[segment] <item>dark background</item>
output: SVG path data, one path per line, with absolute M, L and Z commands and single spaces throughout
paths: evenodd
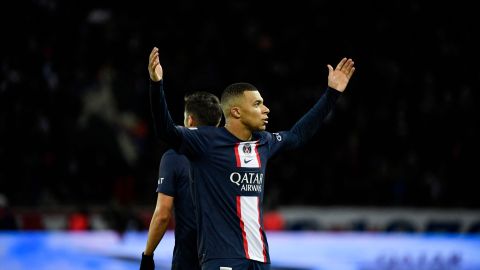
M 168 104 L 174 120 L 180 125 L 183 120 L 183 93 L 192 90 L 207 90 L 219 95 L 229 83 L 245 81 L 257 86 L 271 111 L 268 131 L 288 130 L 315 102 L 326 88 L 328 71 L 326 64 L 335 66 L 342 57 L 352 57 L 357 69 L 346 91 L 318 134 L 304 147 L 271 160 L 268 168 L 265 199 L 267 209 L 282 205 L 336 205 L 406 207 L 478 208 L 480 204 L 478 163 L 479 137 L 478 88 L 480 76 L 478 65 L 478 30 L 475 9 L 460 2 L 424 3 L 417 1 L 302 1 L 293 2 L 229 1 L 210 3 L 202 1 L 110 2 L 81 1 L 77 2 L 46 0 L 42 1 L 8 1 L 1 10 L 2 37 L 0 55 L 0 190 L 8 199 L 11 206 L 101 205 L 111 203 L 154 206 L 158 163 L 167 145 L 154 139 L 148 92 L 148 56 L 153 46 L 159 47 Z

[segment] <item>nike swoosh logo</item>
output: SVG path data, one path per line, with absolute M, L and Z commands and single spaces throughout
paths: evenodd
M 244 159 L 244 163 L 248 163 L 254 159 L 248 159 L 250 160 Z

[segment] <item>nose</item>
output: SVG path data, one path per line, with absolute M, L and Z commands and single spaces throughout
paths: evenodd
M 270 110 L 267 106 L 263 105 L 264 107 L 263 113 L 264 112 L 266 114 L 267 114 L 271 111 Z

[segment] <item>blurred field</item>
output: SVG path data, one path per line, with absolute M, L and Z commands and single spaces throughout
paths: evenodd
M 279 232 L 267 232 L 269 242 L 272 262 L 272 270 L 368 270 L 387 269 L 418 270 L 439 269 L 472 270 L 480 269 L 480 235 L 451 234 L 361 233 Z M 122 236 L 112 231 L 71 233 L 65 232 L 0 232 L 0 270 L 54 270 L 131 270 L 138 269 L 140 256 L 146 241 L 147 232 L 128 232 Z M 174 239 L 172 231 L 168 231 L 155 253 L 156 269 L 169 269 Z

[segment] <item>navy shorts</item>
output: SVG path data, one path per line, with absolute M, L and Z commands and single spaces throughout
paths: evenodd
M 247 259 L 213 259 L 205 262 L 202 266 L 202 270 L 270 270 L 270 264 Z

